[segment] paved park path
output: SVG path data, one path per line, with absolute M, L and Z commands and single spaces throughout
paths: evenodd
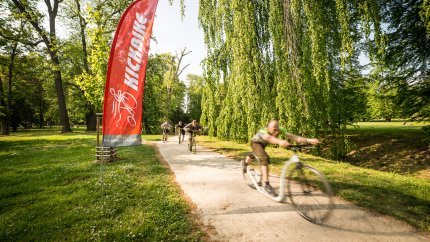
M 158 142 L 157 145 L 161 154 L 169 165 L 176 177 L 177 182 L 186 194 L 197 205 L 197 213 L 201 218 L 204 225 L 212 227 L 214 231 L 210 233 L 210 239 L 217 241 L 351 241 L 430 241 L 430 235 L 419 234 L 414 228 L 402 222 L 398 221 L 386 216 L 371 212 L 340 199 L 336 199 L 336 207 L 331 217 L 322 225 L 317 225 L 309 222 L 301 217 L 287 199 L 287 203 L 276 203 L 255 190 L 249 188 L 243 181 L 239 162 L 198 146 L 196 155 L 189 152 L 186 143 L 178 144 L 177 137 L 170 137 L 167 143 Z M 271 183 L 275 188 L 277 184 L 276 177 L 271 177 Z

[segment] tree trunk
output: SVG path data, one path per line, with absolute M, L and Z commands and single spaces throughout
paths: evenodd
M 40 111 L 39 114 L 39 127 L 40 129 L 44 129 L 44 115 L 42 111 Z
M 37 90 L 39 105 L 38 104 L 39 111 L 38 120 L 39 118 L 38 125 L 39 123 L 39 128 L 42 129 L 44 128 L 44 121 L 45 123 L 44 116 L 45 104 L 44 100 L 44 96 L 43 81 L 39 79 L 36 79 L 35 82 L 37 86 Z
M 6 133 L 4 134 L 9 134 L 9 129 L 11 122 L 11 110 L 12 92 L 12 88 L 13 74 L 14 64 L 15 58 L 17 53 L 16 52 L 18 44 L 18 42 L 15 42 L 15 44 L 13 48 L 12 49 L 9 66 L 8 77 L 8 81 L 7 100 L 6 121 L 6 124 L 5 129 Z M 15 133 L 16 131 L 16 127 L 15 127 L 14 131 Z
M 7 135 L 9 134 L 9 130 L 7 120 L 7 116 L 3 116 L 5 117 L 2 117 L 0 122 L 1 128 L 1 134 L 3 135 Z M 6 103 L 4 98 L 4 94 L 3 83 L 0 75 L 0 106 L 2 107 L 6 107 Z
M 17 132 L 17 126 L 16 125 L 12 125 L 12 132 Z
M 44 1 L 46 5 L 48 11 L 49 23 L 49 37 L 44 30 L 38 20 L 33 17 L 31 12 L 36 11 L 28 5 L 24 4 L 20 1 L 16 0 L 11 0 L 14 4 L 30 23 L 39 34 L 42 38 L 46 46 L 50 56 L 53 67 L 52 73 L 54 74 L 55 86 L 57 94 L 58 103 L 60 114 L 60 120 L 62 127 L 62 132 L 72 132 L 70 125 L 67 109 L 66 108 L 65 97 L 64 93 L 60 66 L 61 68 L 60 61 L 58 55 L 58 42 L 56 36 L 56 25 L 55 20 L 57 16 L 59 4 L 64 0 L 54 0 L 51 5 L 51 1 Z
M 62 133 L 71 132 L 72 132 L 70 125 L 69 118 L 66 106 L 65 97 L 64 93 L 62 80 L 61 71 L 57 69 L 60 66 L 58 56 L 57 58 L 56 53 L 54 53 L 54 56 L 51 56 L 53 62 L 56 69 L 54 71 L 54 75 L 55 85 L 57 96 L 58 103 L 60 114 L 60 120 L 62 127 Z
M 70 125 L 69 117 L 67 111 L 65 98 L 62 79 L 61 71 L 60 67 L 61 67 L 57 48 L 56 27 L 55 20 L 57 15 L 58 7 L 60 0 L 55 0 L 53 6 L 51 6 L 50 1 L 44 1 L 47 5 L 49 14 L 49 27 L 50 29 L 49 34 L 50 38 L 48 47 L 51 59 L 54 65 L 54 69 L 53 71 L 55 83 L 60 114 L 60 120 L 62 127 L 62 133 L 72 132 Z
M 83 55 L 83 61 L 84 69 L 88 74 L 90 73 L 88 61 L 87 45 L 86 38 L 86 34 L 85 36 L 86 30 L 86 23 L 84 19 L 81 14 L 81 7 L 80 2 L 79 0 L 75 0 L 75 3 L 77 8 L 79 21 L 80 29 L 81 40 Z
M 95 109 L 93 105 L 88 105 L 88 112 L 86 116 L 86 120 L 87 130 L 85 131 L 96 131 L 97 118 L 96 116 Z
M 44 107 L 43 98 L 42 96 L 39 104 L 39 128 L 42 129 L 44 128 Z
M 86 34 L 86 23 L 81 14 L 81 9 L 80 2 L 79 0 L 75 0 L 75 3 L 77 8 L 79 21 L 80 29 L 81 40 L 83 56 L 83 65 L 85 73 L 90 74 L 90 71 L 88 61 L 87 45 L 85 32 Z M 95 109 L 93 105 L 89 104 L 88 103 L 87 108 L 88 108 L 86 116 L 86 125 L 87 127 L 86 131 L 96 131 L 97 125 L 97 119 Z

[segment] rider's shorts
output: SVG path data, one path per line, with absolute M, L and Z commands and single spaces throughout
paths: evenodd
M 168 129 L 163 129 L 163 134 L 168 134 L 170 130 Z
M 193 135 L 193 132 L 191 131 L 187 131 L 187 132 L 189 135 L 189 140 L 191 140 Z
M 251 145 L 253 153 L 249 155 L 249 156 L 254 159 L 256 155 L 257 156 L 259 160 L 261 165 L 266 165 L 270 164 L 270 159 L 268 155 L 265 150 L 265 146 L 259 143 L 251 141 Z

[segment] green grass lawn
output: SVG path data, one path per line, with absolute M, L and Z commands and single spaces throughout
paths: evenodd
M 358 122 L 353 124 L 362 127 L 366 127 L 370 129 L 382 130 L 385 129 L 397 129 L 395 130 L 401 129 L 414 130 L 421 129 L 423 126 L 430 125 L 430 121 L 416 121 L 398 120 L 394 120 L 389 122 L 380 120 L 382 121 L 376 121 Z
M 394 121 L 392 122 L 360 122 L 355 125 L 348 128 L 348 135 L 353 144 L 352 151 L 346 156 L 346 161 L 352 164 L 377 170 L 411 175 L 424 178 L 430 179 L 430 152 L 429 135 L 424 132 L 422 127 L 430 124 L 429 122 L 410 122 Z
M 397 218 L 403 220 L 424 231 L 430 232 L 430 180 L 416 177 L 392 173 L 378 171 L 366 168 L 358 167 L 345 162 L 338 162 L 304 154 L 300 155 L 308 163 L 324 173 L 334 188 L 336 195 L 353 202 L 359 205 Z M 223 141 L 206 136 L 199 136 L 197 139 L 198 144 L 229 156 L 237 160 L 243 159 L 250 151 L 250 146 L 247 144 L 240 144 L 230 141 Z M 284 162 L 292 155 L 291 151 L 279 148 L 268 147 L 267 150 L 271 158 L 271 170 L 275 173 L 279 174 Z
M 193 241 L 205 239 L 205 234 L 197 225 L 197 221 L 191 214 L 191 209 L 181 194 L 181 190 L 173 181 L 173 177 L 167 168 L 161 164 L 156 155 L 156 151 L 151 145 L 119 148 L 119 160 L 112 163 L 103 164 L 95 162 L 95 133 L 76 131 L 71 134 L 62 134 L 55 130 L 36 130 L 13 133 L 9 136 L 0 136 L 0 237 L 2 241 L 26 241 L 103 240 L 172 241 L 170 240 Z

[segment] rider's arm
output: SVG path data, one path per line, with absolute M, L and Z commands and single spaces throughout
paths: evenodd
M 286 136 L 287 139 L 292 140 L 298 143 L 307 143 L 307 139 L 303 137 L 289 133 L 287 133 Z
M 189 132 L 190 130 L 191 124 L 189 124 L 185 126 L 184 129 L 185 131 Z
M 291 144 L 288 143 L 288 141 L 283 140 L 270 135 L 265 134 L 261 137 L 266 141 L 270 143 L 270 144 L 279 145 L 283 147 L 287 147 Z
M 307 138 L 292 134 L 288 133 L 286 134 L 286 138 L 287 138 L 294 141 L 298 143 L 305 143 L 312 144 L 314 145 L 319 143 L 319 140 L 317 139 L 311 139 Z

